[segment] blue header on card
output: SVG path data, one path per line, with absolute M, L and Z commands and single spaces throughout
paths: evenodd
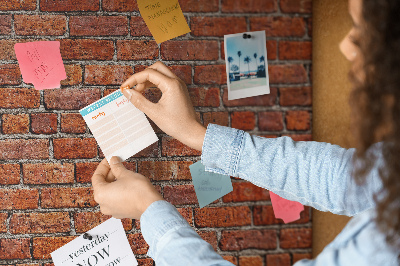
M 120 97 L 124 95 L 119 90 L 103 98 L 87 107 L 81 110 L 80 109 L 80 114 L 83 116 L 87 115 L 103 106 Z

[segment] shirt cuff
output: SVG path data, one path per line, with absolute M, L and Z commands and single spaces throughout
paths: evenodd
M 235 176 L 238 169 L 241 152 L 243 147 L 244 131 L 227 127 L 225 127 L 213 124 L 209 124 L 206 133 L 203 144 L 202 150 L 201 161 L 204 166 L 206 171 L 213 172 L 224 175 Z
M 160 241 L 165 234 L 170 231 L 182 227 L 190 227 L 186 220 L 182 217 L 175 207 L 163 199 L 152 203 L 145 211 L 141 216 L 140 221 L 142 234 L 145 240 L 150 247 L 147 254 L 155 260 L 158 251 L 157 247 Z

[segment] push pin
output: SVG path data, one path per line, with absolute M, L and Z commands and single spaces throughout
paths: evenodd
M 90 234 L 86 233 L 84 233 L 83 238 L 85 239 L 92 240 L 93 238 Z
M 251 35 L 249 34 L 244 33 L 243 36 L 244 39 L 250 39 L 251 37 Z

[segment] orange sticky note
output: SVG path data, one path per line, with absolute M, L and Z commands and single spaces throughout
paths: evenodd
M 14 47 L 19 66 L 25 83 L 32 83 L 37 90 L 60 88 L 60 81 L 67 78 L 60 52 L 60 41 L 37 41 L 39 42 L 16 43 Z
M 290 201 L 283 198 L 270 191 L 270 197 L 276 219 L 277 218 L 283 219 L 284 223 L 289 223 L 297 220 L 300 219 L 300 213 L 304 210 L 304 206 L 301 203 L 293 201 Z
M 184 17 L 178 1 L 179 0 L 137 0 L 138 5 L 140 13 L 157 43 L 161 43 L 176 37 L 190 32 L 190 29 Z

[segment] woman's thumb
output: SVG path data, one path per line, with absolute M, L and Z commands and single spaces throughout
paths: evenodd
M 123 173 L 127 170 L 123 164 L 122 165 L 122 160 L 118 157 L 117 156 L 113 156 L 110 160 L 110 162 L 109 164 L 112 172 L 117 179 L 123 176 Z

